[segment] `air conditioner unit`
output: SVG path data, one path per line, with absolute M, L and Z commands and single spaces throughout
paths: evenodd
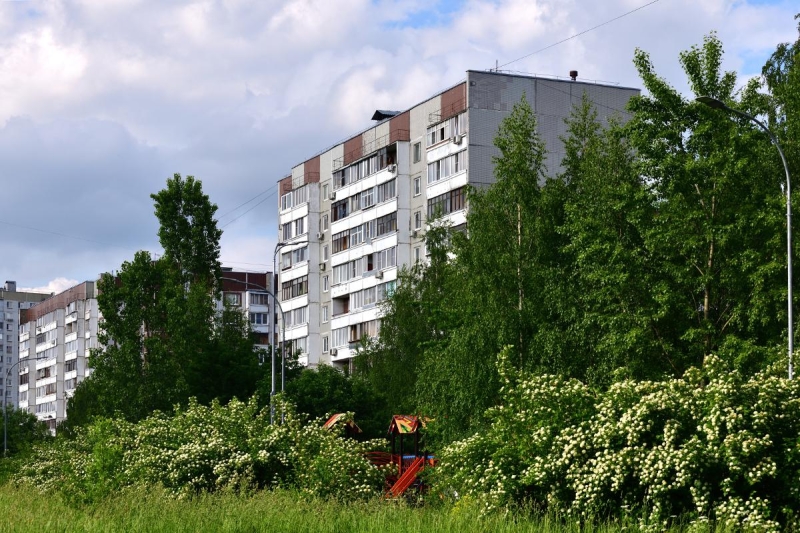
M 382 271 L 378 271 L 375 275 L 375 278 L 378 279 L 383 279 L 383 273 Z
M 336 349 L 331 349 L 330 352 L 331 356 L 337 356 L 338 352 L 338 350 Z
M 321 271 L 325 271 L 326 269 L 326 262 L 325 264 L 324 262 L 319 264 L 319 270 Z
M 461 145 L 463 140 L 463 135 L 456 135 L 451 138 L 452 142 L 457 145 Z
M 417 237 L 419 236 L 419 231 L 415 229 L 416 230 L 412 230 L 411 235 L 411 236 L 416 238 Z
M 329 194 L 329 200 L 335 200 L 336 198 L 336 192 L 334 191 Z
M 322 233 L 318 232 L 316 235 L 318 240 L 323 240 L 324 238 L 324 233 Z
M 391 164 L 387 167 L 389 171 L 390 172 L 395 173 L 397 170 L 397 165 L 395 164 Z

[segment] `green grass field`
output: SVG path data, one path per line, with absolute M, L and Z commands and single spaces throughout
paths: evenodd
M 189 501 L 174 500 L 158 489 L 137 489 L 123 492 L 98 505 L 88 507 L 69 505 L 57 496 L 42 496 L 34 488 L 0 485 L 0 531 L 5 532 L 126 532 L 130 531 L 175 532 L 217 531 L 224 532 L 351 532 L 370 531 L 386 533 L 415 532 L 516 532 L 521 531 L 544 532 L 579 531 L 579 527 L 549 520 L 520 519 L 512 515 L 497 515 L 487 518 L 478 518 L 474 512 L 448 506 L 411 507 L 403 503 L 376 501 L 360 504 L 343 504 L 329 501 L 307 500 L 289 491 L 263 492 L 250 497 L 227 494 L 206 495 Z M 605 526 L 588 530 L 615 531 L 618 527 Z
M 636 523 L 623 524 L 579 525 L 547 517 L 524 517 L 509 513 L 480 518 L 474 510 L 442 505 L 415 507 L 401 502 L 373 501 L 365 503 L 348 504 L 303 498 L 299 494 L 287 491 L 263 492 L 248 497 L 229 493 L 200 496 L 188 501 L 173 499 L 160 489 L 142 488 L 125 491 L 95 506 L 70 505 L 57 496 L 44 496 L 32 487 L 15 487 L 6 483 L 0 487 L 0 532 L 170 532 L 328 532 L 332 533 L 361 532 L 399 533 L 410 532 L 447 532 L 454 533 L 477 532 L 535 532 L 539 533 L 637 531 Z

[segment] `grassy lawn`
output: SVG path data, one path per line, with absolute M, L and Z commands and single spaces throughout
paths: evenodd
M 410 507 L 402 503 L 377 501 L 359 504 L 349 504 L 307 499 L 288 491 L 264 492 L 251 496 L 239 496 L 232 494 L 205 495 L 186 502 L 167 497 L 162 490 L 141 488 L 123 492 L 96 506 L 70 505 L 57 496 L 43 496 L 32 488 L 15 487 L 7 484 L 0 486 L 0 532 L 40 531 L 55 532 L 120 532 L 124 531 L 181 532 L 210 531 L 233 532 L 347 532 L 372 531 L 385 533 L 416 532 L 514 532 L 521 531 L 544 532 L 581 531 L 579 527 L 551 520 L 546 517 L 540 519 L 520 518 L 510 515 L 497 515 L 487 518 L 478 518 L 474 511 L 442 506 Z M 619 531 L 619 526 L 606 525 L 599 527 L 587 527 L 583 531 Z

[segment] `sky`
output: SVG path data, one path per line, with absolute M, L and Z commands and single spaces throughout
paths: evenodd
M 797 40 L 796 1 L 766 0 L 412 0 L 200 0 L 196 1 L 130 0 L 0 1 L 0 281 L 16 280 L 18 289 L 56 291 L 117 269 L 138 250 L 160 253 L 151 194 L 163 188 L 167 178 L 176 173 L 196 176 L 218 210 L 223 265 L 248 271 L 270 270 L 277 233 L 277 183 L 295 165 L 368 126 L 374 109 L 405 109 L 464 79 L 466 71 L 492 68 L 548 76 L 564 76 L 577 69 L 581 78 L 641 88 L 632 60 L 636 47 L 648 52 L 658 73 L 689 98 L 689 91 L 678 61 L 679 54 L 715 31 L 725 46 L 724 69 L 737 72 L 741 83 L 760 74 L 761 67 L 779 43 Z

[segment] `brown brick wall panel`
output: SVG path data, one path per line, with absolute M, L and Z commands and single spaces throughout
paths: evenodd
M 317 156 L 309 160 L 304 163 L 304 184 L 314 183 L 318 183 L 320 180 L 320 156 Z
M 223 278 L 232 278 L 222 280 L 222 290 L 225 292 L 244 292 L 248 290 L 262 290 L 263 287 L 269 290 L 268 283 L 268 275 L 263 273 L 231 272 L 223 272 Z
M 458 114 L 466 110 L 466 83 L 463 83 L 444 92 L 441 97 L 441 120 L 445 120 Z
M 406 141 L 410 140 L 410 112 L 406 111 L 390 119 L 390 144 L 399 141 Z
M 88 286 L 90 282 L 84 282 L 38 304 L 30 308 L 26 314 L 26 322 L 31 322 L 53 311 L 61 308 L 65 308 L 68 304 L 78 300 L 84 300 L 88 298 L 94 298 L 94 291 Z
M 344 142 L 344 165 L 346 166 L 362 157 L 363 145 L 362 135 L 359 135 Z

